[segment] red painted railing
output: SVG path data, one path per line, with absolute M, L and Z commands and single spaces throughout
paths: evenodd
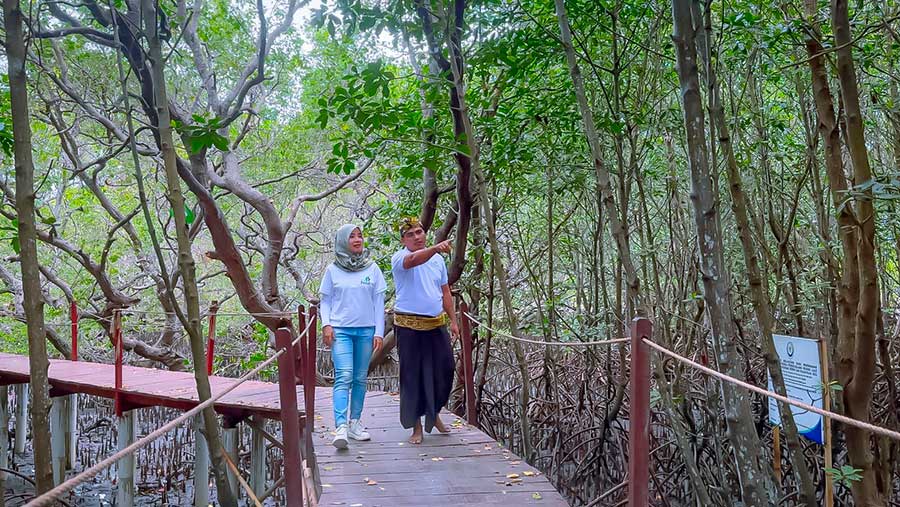
M 631 352 L 630 397 L 628 472 L 628 505 L 635 507 L 648 506 L 649 464 L 649 435 L 650 423 L 649 418 L 650 396 L 650 357 L 649 348 L 644 339 L 652 339 L 652 322 L 645 318 L 634 318 L 631 325 Z
M 474 379 L 473 348 L 473 342 L 471 321 L 466 316 L 469 310 L 467 303 L 461 300 L 459 307 L 458 316 L 461 342 L 462 346 L 462 353 L 464 380 L 466 421 L 469 425 L 478 426 L 476 407 Z
M 70 360 L 74 361 L 78 361 L 78 332 L 79 318 L 77 304 L 74 299 L 70 304 L 71 337 L 71 351 Z
M 210 304 L 208 320 L 208 336 L 207 343 L 206 364 L 207 374 L 212 376 L 214 367 L 215 342 L 216 332 L 216 316 L 218 309 L 218 301 L 214 300 Z
M 122 417 L 124 411 L 122 395 L 123 373 L 123 342 L 121 322 L 122 316 L 120 310 L 115 310 L 113 317 L 113 340 L 115 360 L 115 387 L 114 408 L 117 417 Z
M 611 345 L 630 341 L 631 349 L 630 376 L 630 408 L 628 456 L 628 505 L 632 507 L 647 507 L 649 503 L 648 491 L 649 479 L 649 461 L 650 445 L 649 441 L 650 417 L 650 349 L 645 340 L 652 340 L 652 322 L 645 318 L 636 318 L 631 322 L 630 339 L 611 340 L 604 345 Z M 482 326 L 470 315 L 468 305 L 462 299 L 459 304 L 458 313 L 462 346 L 463 376 L 466 401 L 466 419 L 469 424 L 477 425 L 475 397 L 472 326 Z M 549 343 L 511 337 L 516 340 L 545 345 L 563 345 L 570 346 L 588 345 L 592 343 Z
M 294 345 L 290 327 L 279 328 L 275 334 L 276 349 L 286 349 L 277 359 L 278 367 L 282 430 L 284 442 L 284 473 L 286 477 L 302 477 L 301 443 L 308 454 L 314 453 L 312 435 L 314 429 L 315 389 L 317 379 L 316 360 L 316 347 L 317 306 L 311 305 L 308 312 L 303 306 L 298 306 L 298 343 Z M 123 398 L 123 345 L 122 314 L 119 309 L 113 312 L 112 333 L 115 362 L 115 386 L 114 409 L 117 416 L 121 418 L 126 409 Z M 218 302 L 212 301 L 209 313 L 206 364 L 207 373 L 212 376 L 215 352 L 216 322 Z M 302 480 L 286 480 L 285 485 L 287 505 L 303 505 L 303 493 Z M 77 340 L 78 318 L 77 305 L 73 302 L 70 306 L 70 316 L 72 328 L 72 360 L 77 360 Z M 304 429 L 300 427 L 297 394 L 298 378 L 303 385 L 305 417 Z

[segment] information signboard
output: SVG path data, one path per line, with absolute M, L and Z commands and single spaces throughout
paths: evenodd
M 821 362 L 818 342 L 812 339 L 780 335 L 773 335 L 775 346 L 780 359 L 787 397 L 819 408 L 823 408 L 823 392 Z M 792 413 L 800 434 L 821 445 L 824 441 L 823 434 L 823 417 L 798 407 L 791 406 Z M 777 401 L 769 397 L 769 420 L 774 425 L 781 425 L 780 414 Z M 769 390 L 774 391 L 770 374 L 767 382 Z

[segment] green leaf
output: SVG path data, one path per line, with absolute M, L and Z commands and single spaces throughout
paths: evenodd
M 220 135 L 216 135 L 212 137 L 212 143 L 215 147 L 221 151 L 228 151 L 229 147 L 228 139 Z
M 11 246 L 13 250 L 16 254 L 20 254 L 21 252 L 21 246 L 19 236 L 13 236 L 10 241 L 11 241 Z

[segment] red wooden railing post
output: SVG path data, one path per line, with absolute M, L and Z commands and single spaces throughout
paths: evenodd
M 313 428 L 315 405 L 317 374 L 316 360 L 317 346 L 317 327 L 318 323 L 317 306 L 317 302 L 311 302 L 309 310 L 309 317 L 311 324 L 306 339 L 307 348 L 306 359 L 306 367 L 304 381 L 304 394 L 306 414 L 306 426 L 308 430 L 309 439 L 308 440 L 311 446 L 311 436 Z M 312 447 L 308 450 L 312 452 Z
M 210 303 L 208 322 L 208 335 L 206 361 L 207 374 L 212 376 L 213 370 L 215 345 L 216 329 L 216 316 L 218 308 L 218 301 L 214 300 Z
M 301 381 L 305 382 L 305 378 L 306 355 L 307 351 L 304 345 L 305 341 L 305 337 L 303 334 L 307 326 L 307 315 L 305 305 L 298 305 L 298 322 L 297 327 L 299 342 L 294 348 L 295 368 L 299 375 Z
M 650 379 L 649 347 L 642 340 L 652 338 L 652 324 L 650 320 L 640 317 L 633 319 L 631 326 L 631 358 L 630 391 L 629 450 L 628 475 L 628 505 L 632 507 L 648 507 L 649 463 L 649 449 Z
M 71 361 L 78 361 L 78 323 L 79 319 L 77 305 L 76 301 L 73 299 L 70 304 L 71 337 Z
M 465 301 L 461 301 L 459 307 L 459 313 L 458 317 L 462 344 L 462 349 L 466 406 L 466 419 L 468 424 L 477 426 L 477 418 L 475 402 L 474 370 L 473 359 L 473 341 L 471 329 L 471 323 L 467 315 L 469 310 Z
M 122 417 L 124 411 L 122 405 L 123 367 L 123 347 L 122 324 L 122 316 L 120 310 L 115 310 L 113 316 L 113 340 L 115 359 L 115 389 L 114 406 L 117 417 Z
M 300 448 L 300 431 L 297 398 L 295 362 L 291 333 L 289 328 L 283 327 L 277 330 L 275 334 L 276 349 L 285 351 L 278 359 L 279 386 L 282 428 L 284 448 L 284 466 L 286 497 L 286 506 L 303 506 L 302 475 Z

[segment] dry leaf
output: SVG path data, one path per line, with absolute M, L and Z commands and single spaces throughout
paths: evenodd
M 528 476 L 526 477 L 531 477 L 536 475 L 536 473 L 532 471 L 525 471 L 524 473 L 523 471 L 523 475 Z
M 506 477 L 509 479 L 514 479 L 519 478 L 519 474 L 515 473 L 511 473 L 506 475 Z
M 532 498 L 536 500 L 541 500 L 542 498 L 541 494 L 537 492 L 535 492 L 532 494 Z
M 378 484 L 377 481 L 373 480 L 369 480 L 365 483 L 369 486 L 373 486 Z

